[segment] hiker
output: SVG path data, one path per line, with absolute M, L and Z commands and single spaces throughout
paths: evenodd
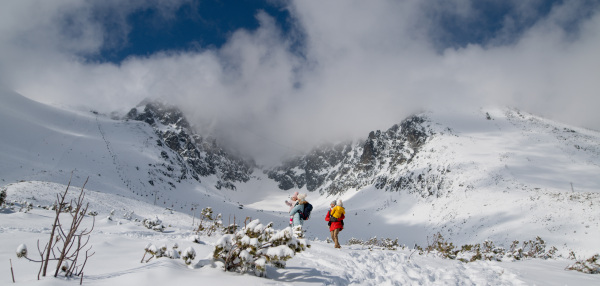
M 305 204 L 307 204 L 307 202 L 305 199 L 307 195 L 305 194 L 298 194 L 297 197 L 298 201 L 296 205 L 290 210 L 289 215 L 293 216 L 292 225 L 294 227 L 303 225 L 303 221 L 300 216 L 300 212 L 304 211 Z
M 292 196 L 288 202 L 286 199 L 285 203 L 290 207 L 288 211 L 291 211 L 293 207 L 295 207 L 298 203 L 298 194 L 300 194 L 296 191 Z M 292 226 L 293 222 L 293 215 L 290 215 L 289 225 Z
M 292 196 L 288 202 L 286 199 L 285 203 L 290 207 L 289 212 L 298 202 L 298 197 L 297 197 L 299 193 L 296 191 Z
M 328 221 L 330 233 L 335 245 L 335 248 L 341 248 L 338 237 L 340 231 L 343 230 L 343 219 L 345 219 L 345 210 L 343 207 L 343 203 L 340 198 L 338 201 L 332 201 L 330 204 L 330 208 L 324 220 Z
M 334 199 L 330 204 L 330 208 L 327 213 L 325 220 L 328 221 L 328 226 L 331 226 L 332 222 L 330 219 L 331 212 L 332 210 L 336 205 L 336 201 Z

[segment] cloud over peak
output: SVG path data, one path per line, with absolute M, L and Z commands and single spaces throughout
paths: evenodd
M 600 129 L 600 115 L 593 109 L 600 104 L 600 83 L 595 78 L 600 72 L 600 58 L 596 55 L 600 42 L 600 20 L 599 5 L 593 2 L 557 1 L 487 1 L 485 5 L 478 1 L 463 0 L 422 2 L 417 1 L 293 1 L 283 7 L 289 12 L 289 28 L 283 29 L 273 16 L 264 11 L 254 11 L 259 28 L 232 30 L 223 46 L 209 45 L 130 56 L 119 63 L 92 59 L 128 44 L 130 15 L 150 9 L 158 11 L 156 21 L 173 21 L 172 16 L 182 7 L 195 5 L 195 1 L 129 1 L 125 6 L 121 1 L 87 2 L 65 1 L 12 1 L 7 9 L 0 9 L 0 84 L 39 101 L 89 105 L 106 112 L 132 107 L 145 98 L 162 97 L 180 105 L 198 129 L 216 131 L 233 144 L 257 155 L 291 152 L 321 141 L 362 136 L 375 129 L 385 129 L 414 112 L 424 109 L 470 108 L 485 105 L 511 105 L 555 119 L 590 128 Z

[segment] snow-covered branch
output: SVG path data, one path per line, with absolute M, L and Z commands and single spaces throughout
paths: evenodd
M 272 228 L 272 223 L 265 226 L 257 218 L 234 234 L 226 234 L 218 240 L 213 253 L 213 258 L 218 261 L 222 262 L 225 271 L 234 271 L 243 273 L 248 272 L 252 272 L 258 276 L 265 276 L 266 264 L 269 264 L 279 268 L 284 268 L 287 260 L 291 259 L 295 254 L 305 250 L 311 245 L 305 240 L 297 238 L 290 227 L 277 231 Z

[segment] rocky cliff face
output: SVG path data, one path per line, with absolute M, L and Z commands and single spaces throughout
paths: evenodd
M 353 189 L 357 190 L 370 185 L 389 191 L 405 190 L 419 193 L 424 197 L 436 194 L 440 188 L 444 189 L 445 171 L 435 166 L 414 166 L 413 161 L 419 153 L 421 148 L 434 133 L 429 127 L 430 123 L 425 115 L 416 115 L 409 118 L 385 131 L 371 131 L 363 142 L 346 142 L 318 146 L 307 154 L 300 155 L 284 162 L 280 166 L 263 171 L 271 179 L 276 181 L 280 189 L 284 190 L 305 188 L 312 192 L 317 191 L 322 194 L 337 195 Z M 132 120 L 143 121 L 151 125 L 160 138 L 155 144 L 164 144 L 178 154 L 178 158 L 170 158 L 165 153 L 163 157 L 171 164 L 178 164 L 181 171 L 177 176 L 181 179 L 191 177 L 200 182 L 202 177 L 217 176 L 216 188 L 236 189 L 236 183 L 248 182 L 254 170 L 258 168 L 253 160 L 240 158 L 232 155 L 221 147 L 216 139 L 195 134 L 180 110 L 175 107 L 155 102 L 145 102 L 138 107 L 131 110 L 125 118 Z
M 433 133 L 427 126 L 428 122 L 426 117 L 422 115 L 411 117 L 383 132 L 378 130 L 370 133 L 365 141 L 356 143 L 348 142 L 335 145 L 327 145 L 316 148 L 308 154 L 294 158 L 271 170 L 266 171 L 269 177 L 278 182 L 281 189 L 301 188 L 305 187 L 310 191 L 318 191 L 322 194 L 336 195 L 351 189 L 357 189 L 374 184 L 377 188 L 392 191 L 396 191 L 400 189 L 419 190 L 424 189 L 418 185 L 426 181 L 426 174 L 415 175 L 414 172 L 408 172 L 411 162 L 428 139 Z
M 200 182 L 201 178 L 213 175 L 218 178 L 216 185 L 217 189 L 225 188 L 235 190 L 235 182 L 247 182 L 256 166 L 253 160 L 239 158 L 230 154 L 218 145 L 216 139 L 195 134 L 182 112 L 177 108 L 163 103 L 146 101 L 136 108 L 131 109 L 125 118 L 132 120 L 143 121 L 151 125 L 160 138 L 155 144 L 165 145 L 180 155 L 176 158 L 168 158 L 166 152 L 163 156 L 164 160 L 169 160 L 171 164 L 179 164 L 181 168 L 180 178 L 184 179 L 189 176 Z
M 158 175 L 149 177 L 158 179 L 165 176 L 177 181 L 189 178 L 206 182 L 203 177 L 213 176 L 209 181 L 218 189 L 225 188 L 233 190 L 250 180 L 255 169 L 262 171 L 270 179 L 274 180 L 282 190 L 305 190 L 323 195 L 339 195 L 352 190 L 358 190 L 372 186 L 378 189 L 393 192 L 399 191 L 411 193 L 424 198 L 445 196 L 456 191 L 468 192 L 483 186 L 505 184 L 509 188 L 523 188 L 524 184 L 520 182 L 519 172 L 513 171 L 505 161 L 514 156 L 514 148 L 503 151 L 502 146 L 492 145 L 491 150 L 478 150 L 488 141 L 476 141 L 480 138 L 472 134 L 472 127 L 493 133 L 506 132 L 517 139 L 524 135 L 535 136 L 530 129 L 534 128 L 535 118 L 523 116 L 512 111 L 495 111 L 495 121 L 488 112 L 481 117 L 468 116 L 460 121 L 469 122 L 459 133 L 431 113 L 414 115 L 384 131 L 379 130 L 370 132 L 363 141 L 355 142 L 344 142 L 319 146 L 308 153 L 296 156 L 271 169 L 259 169 L 253 161 L 235 156 L 220 146 L 217 140 L 193 133 L 193 129 L 178 109 L 154 102 L 144 104 L 130 111 L 126 118 L 146 122 L 152 126 L 159 137 L 155 144 L 166 146 L 175 152 L 163 152 L 163 163 L 150 170 Z M 571 151 L 573 145 L 578 152 L 588 152 L 596 147 L 578 139 L 568 143 L 572 145 L 560 148 Z M 557 133 L 560 128 L 549 125 L 541 133 Z M 528 157 L 523 162 L 516 160 L 513 164 L 517 166 L 528 164 L 532 159 Z M 495 136 L 488 140 L 503 141 L 502 136 Z M 574 136 L 555 139 L 561 142 Z M 526 165 L 535 170 L 541 167 Z

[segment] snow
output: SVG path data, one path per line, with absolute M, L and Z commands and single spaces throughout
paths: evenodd
M 267 255 L 273 257 L 288 257 L 286 256 L 294 257 L 295 254 L 294 253 L 289 247 L 285 245 L 280 245 L 282 246 L 273 247 L 269 248 L 267 252 Z
M 247 285 L 282 284 L 305 285 L 525 285 L 597 285 L 600 281 L 600 276 L 563 270 L 574 261 L 561 258 L 546 260 L 536 259 L 514 262 L 497 262 L 481 261 L 470 263 L 441 259 L 437 257 L 415 254 L 409 249 L 393 251 L 385 250 L 372 250 L 354 245 L 342 245 L 342 249 L 334 249 L 332 244 L 321 241 L 311 241 L 311 247 L 288 261 L 285 269 L 267 267 L 267 278 L 260 278 L 252 275 L 222 272 L 217 263 L 209 263 L 217 237 L 204 237 L 206 244 L 194 244 L 187 239 L 191 232 L 190 228 L 178 227 L 167 233 L 154 232 L 133 221 L 118 219 L 122 222 L 119 226 L 116 222 L 99 225 L 90 240 L 97 254 L 90 258 L 83 279 L 84 285 L 140 285 L 147 282 L 152 284 L 214 282 L 223 285 L 234 285 L 240 283 Z M 61 278 L 46 277 L 37 282 L 38 264 L 15 257 L 14 247 L 22 242 L 34 246 L 38 239 L 43 240 L 48 237 L 49 229 L 37 226 L 51 223 L 52 211 L 35 208 L 29 212 L 4 213 L 0 236 L 3 242 L 0 252 L 0 256 L 12 259 L 17 285 L 72 285 L 79 282 Z M 196 250 L 196 259 L 188 266 L 180 259 L 157 258 L 145 263 L 139 263 L 148 242 L 154 245 L 179 245 L 187 249 L 182 254 Z M 281 255 L 290 255 L 284 246 L 269 250 Z M 20 227 L 23 221 L 31 222 L 32 226 Z M 6 275 L 4 283 L 10 283 Z M 153 206 L 141 206 L 145 209 Z
M 17 257 L 21 258 L 22 257 L 26 257 L 28 253 L 28 252 L 27 248 L 25 244 L 20 244 L 17 248 L 16 253 Z
M 581 260 L 599 252 L 600 218 L 600 136 L 597 132 L 564 125 L 514 110 L 489 108 L 461 116 L 438 113 L 429 114 L 438 136 L 432 138 L 415 163 L 417 168 L 450 169 L 448 187 L 436 188 L 438 196 L 422 198 L 414 194 L 378 190 L 372 187 L 349 191 L 341 196 L 347 212 L 346 227 L 340 234 L 341 250 L 324 241 L 330 236 L 324 217 L 332 197 L 309 193 L 310 202 L 316 207 L 304 225 L 310 248 L 294 255 L 285 245 L 269 249 L 270 254 L 293 256 L 282 270 L 271 266 L 264 260 L 256 261 L 267 268 L 266 277 L 224 272 L 222 263 L 211 260 L 215 246 L 231 242 L 232 236 L 218 233 L 208 236 L 195 233 L 201 208 L 212 207 L 215 215 L 221 212 L 224 225 L 234 224 L 260 229 L 272 221 L 276 237 L 288 234 L 288 207 L 283 203 L 295 190 L 280 192 L 275 183 L 260 175 L 235 191 L 214 189 L 213 178 L 203 178 L 202 185 L 189 180 L 156 181 L 154 187 L 148 184 L 149 174 L 160 161 L 162 148 L 153 144 L 157 139 L 150 127 L 142 123 L 113 120 L 102 115 L 60 109 L 40 104 L 13 93 L 2 91 L 0 95 L 0 187 L 7 189 L 7 201 L 15 204 L 14 209 L 0 209 L 0 258 L 11 260 L 17 285 L 75 285 L 80 279 L 45 277 L 37 281 L 39 264 L 17 257 L 16 253 L 28 248 L 28 258 L 39 259 L 37 247 L 49 238 L 55 211 L 47 209 L 66 188 L 72 173 L 68 200 L 75 197 L 88 177 L 85 199 L 97 216 L 89 244 L 95 253 L 86 263 L 83 285 L 158 285 L 212 283 L 223 285 L 592 285 L 600 285 L 600 276 L 564 270 L 575 261 L 566 256 L 572 249 Z M 557 259 L 529 259 L 522 261 L 479 261 L 468 263 L 415 253 L 414 243 L 424 246 L 437 231 L 456 244 L 481 243 L 488 238 L 498 244 L 541 237 L 565 255 Z M 407 247 L 396 250 L 375 249 L 344 243 L 353 237 L 366 239 L 373 237 L 396 238 Z M 152 258 L 147 263 L 140 262 L 147 248 L 158 251 L 157 246 L 164 247 L 173 258 L 172 248 L 183 249 L 180 259 Z M 143 219 L 150 219 L 165 226 L 162 232 L 144 228 Z M 11 275 L 5 272 L 0 285 L 12 283 Z M 92 218 L 86 215 L 82 227 L 91 227 Z M 484 120 L 486 111 L 493 120 Z

